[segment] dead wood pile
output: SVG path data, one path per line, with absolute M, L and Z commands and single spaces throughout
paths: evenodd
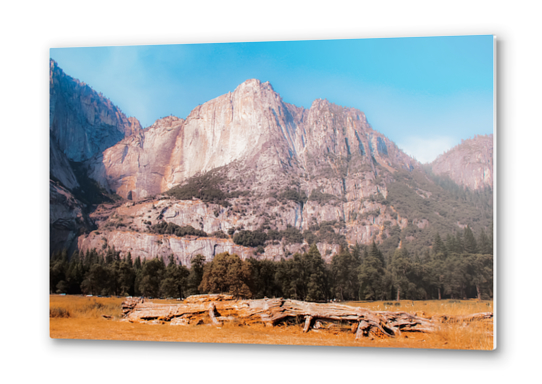
M 303 332 L 307 332 L 312 329 L 332 328 L 343 327 L 356 333 L 356 339 L 363 337 L 392 337 L 405 332 L 431 332 L 437 329 L 439 323 L 456 321 L 465 322 L 493 318 L 493 313 L 484 313 L 466 316 L 437 316 L 430 318 L 415 315 L 404 312 L 374 311 L 358 307 L 330 303 L 320 304 L 280 298 L 253 300 L 236 300 L 230 295 L 202 295 L 192 296 L 178 304 L 157 304 L 141 298 L 129 298 L 122 303 L 124 317 L 122 321 L 157 324 L 186 325 L 211 324 L 218 326 L 227 323 L 246 325 L 257 323 L 273 326 L 283 323 L 288 324 L 304 324 Z

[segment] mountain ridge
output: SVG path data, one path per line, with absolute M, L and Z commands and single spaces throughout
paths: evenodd
M 85 160 L 115 144 L 124 137 L 141 130 L 141 125 L 135 117 L 128 117 L 108 99 L 101 94 L 95 91 L 88 85 L 64 73 L 55 61 L 50 59 L 50 128 L 51 140 L 55 141 L 61 151 L 66 155 L 69 160 L 80 162 Z
M 125 135 L 109 146 L 110 135 L 89 137 L 97 142 L 89 146 L 96 153 L 81 159 L 78 169 L 112 193 L 122 197 L 118 202 L 84 207 L 74 215 L 66 215 L 65 203 L 70 200 L 71 211 L 85 204 L 74 203 L 70 198 L 51 200 L 51 211 L 63 213 L 72 222 L 70 235 L 63 234 L 65 247 L 82 251 L 112 246 L 119 251 L 144 258 L 173 255 L 186 265 L 199 251 L 209 260 L 222 251 L 235 251 L 243 258 L 254 257 L 278 260 L 306 248 L 314 241 L 327 261 L 343 246 L 376 242 L 388 251 L 404 245 L 417 250 L 436 232 L 453 232 L 468 224 L 476 230 L 489 227 L 490 217 L 474 200 L 452 201 L 455 197 L 438 185 L 417 161 L 404 153 L 388 138 L 371 127 L 363 111 L 339 106 L 324 99 L 316 99 L 308 109 L 284 102 L 269 83 L 250 78 L 232 91 L 194 108 L 185 120 L 171 115 L 157 120 L 145 130 L 119 115 L 120 129 L 111 123 L 109 112 L 118 110 L 104 103 L 104 113 L 98 111 L 98 126 L 106 126 Z M 64 159 L 51 162 L 51 176 L 64 184 L 63 194 L 89 182 L 73 179 Z M 194 228 L 208 236 L 178 238 L 171 234 L 155 233 L 153 228 L 161 223 Z M 52 120 L 79 121 L 82 111 L 66 108 L 66 104 L 56 103 L 52 111 Z M 264 233 L 267 240 L 256 248 L 235 243 L 233 233 Z M 65 129 L 76 140 L 86 127 L 77 125 Z M 57 143 L 52 141 L 51 158 L 59 152 L 69 160 L 70 151 L 63 152 Z M 75 140 L 74 147 L 85 146 L 85 141 Z M 50 247 L 61 247 L 62 241 L 55 240 Z M 58 226 L 51 222 L 51 233 Z
M 389 167 L 390 160 L 404 163 L 407 168 L 419 166 L 418 162 L 401 152 L 393 142 L 369 126 L 363 112 L 352 108 L 343 108 L 323 99 L 316 99 L 308 109 L 285 103 L 268 82 L 262 83 L 254 78 L 239 85 L 234 92 L 227 93 L 197 107 L 184 119 L 178 119 L 175 125 L 160 131 L 149 131 L 145 129 L 109 148 L 92 160 L 90 175 L 101 184 L 125 197 L 132 191 L 133 198 L 144 198 L 150 195 L 162 192 L 198 173 L 250 158 L 258 164 L 266 156 L 263 167 L 292 167 L 292 161 L 307 167 L 307 155 L 316 152 L 322 155 L 322 145 L 330 153 L 346 157 L 352 155 L 351 151 L 358 151 L 361 156 L 372 157 L 384 167 Z M 146 173 L 140 165 L 133 164 L 147 156 L 149 149 L 144 146 L 147 135 L 151 141 L 159 141 L 161 152 L 168 152 L 169 160 L 160 153 L 159 168 Z M 330 134 L 319 126 L 320 119 L 333 126 L 338 114 L 343 114 L 342 133 Z M 158 182 L 150 174 L 159 175 L 163 178 Z M 171 143 L 175 139 L 175 146 L 164 146 L 165 142 Z M 274 160 L 269 158 L 272 151 L 276 152 Z M 127 179 L 119 185 L 115 184 L 122 178 Z M 151 127 L 161 125 L 159 119 Z M 124 164 L 127 157 L 133 163 Z M 320 143 L 315 137 L 324 139 Z

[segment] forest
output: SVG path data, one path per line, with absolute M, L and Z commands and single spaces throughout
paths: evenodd
M 333 256 L 330 263 L 326 263 L 314 243 L 305 253 L 296 253 L 292 257 L 275 261 L 252 258 L 241 260 L 237 255 L 225 253 L 217 255 L 208 263 L 203 255 L 197 255 L 192 259 L 190 267 L 178 264 L 172 254 L 168 259 L 159 258 L 142 260 L 138 257 L 133 259 L 130 253 L 124 255 L 112 248 L 101 250 L 92 249 L 84 253 L 74 252 L 70 258 L 66 251 L 54 252 L 50 260 L 50 292 L 55 293 L 130 296 L 142 296 L 152 298 L 181 298 L 204 293 L 228 293 L 241 298 L 279 297 L 317 302 L 363 300 L 374 300 L 487 299 L 493 299 L 493 230 L 487 236 L 482 229 L 477 237 L 468 226 L 461 231 L 441 237 L 439 233 L 435 234 L 431 246 L 420 253 L 409 253 L 407 246 L 403 246 L 385 255 L 374 242 L 370 245 L 341 246 L 340 251 Z

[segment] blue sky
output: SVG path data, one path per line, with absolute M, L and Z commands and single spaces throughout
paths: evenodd
M 136 116 L 146 128 L 157 119 L 171 114 L 185 118 L 198 105 L 233 90 L 242 82 L 251 78 L 269 81 L 286 102 L 308 108 L 316 98 L 324 98 L 343 106 L 358 108 L 364 112 L 373 128 L 383 133 L 408 153 L 423 162 L 432 160 L 439 154 L 475 134 L 493 133 L 493 36 L 441 37 L 240 43 L 72 48 L 55 48 L 50 51 L 51 56 L 67 74 L 87 83 L 95 90 L 101 92 L 129 116 Z

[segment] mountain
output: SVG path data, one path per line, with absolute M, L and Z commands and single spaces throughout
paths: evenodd
M 87 214 L 89 204 L 82 201 L 85 195 L 97 195 L 98 188 L 90 188 L 86 172 L 77 172 L 78 163 L 88 159 L 115 144 L 126 136 L 142 131 L 138 119 L 127 117 L 107 99 L 93 90 L 87 85 L 65 74 L 54 60 L 50 60 L 50 235 L 51 249 L 67 248 L 72 250 L 75 245 L 77 236 L 84 232 L 91 230 L 94 226 Z
M 127 117 L 109 100 L 95 91 L 89 86 L 65 74 L 58 66 L 54 60 L 50 60 L 50 129 L 51 141 L 55 142 L 60 150 L 66 155 L 69 160 L 79 162 L 86 160 L 115 144 L 125 137 L 141 130 L 141 125 L 137 119 Z
M 447 176 L 457 184 L 475 190 L 486 188 L 493 188 L 493 134 L 488 135 L 478 135 L 470 139 L 464 140 L 458 145 L 441 155 L 430 164 L 431 171 L 437 175 Z
M 132 129 L 109 125 L 111 131 L 124 132 L 124 136 L 115 134 L 118 142 L 105 145 L 107 134 L 77 160 L 58 142 L 58 151 L 70 160 L 78 185 L 66 189 L 89 199 L 89 194 L 81 194 L 81 189 L 95 191 L 97 195 L 117 194 L 119 198 L 90 206 L 87 219 L 95 226 L 77 235 L 77 248 L 82 251 L 112 247 L 124 254 L 146 258 L 173 255 L 186 266 L 196 254 L 202 254 L 209 260 L 221 252 L 237 253 L 243 258 L 253 257 L 279 260 L 316 243 L 321 253 L 328 260 L 344 246 L 377 242 L 385 253 L 404 245 L 416 253 L 430 244 L 435 233 L 453 233 L 469 224 L 474 231 L 490 228 L 492 213 L 486 194 L 480 197 L 469 190 L 460 195 L 438 182 L 437 177 L 399 149 L 392 141 L 372 128 L 363 112 L 318 99 L 307 109 L 284 102 L 269 83 L 251 78 L 232 91 L 197 107 L 184 119 L 171 116 L 158 120 L 148 129 Z M 84 135 L 80 131 L 93 127 L 67 124 L 61 130 L 70 133 L 76 149 L 87 144 L 80 137 L 98 138 L 95 134 Z M 50 121 L 76 121 L 82 115 L 78 109 L 59 109 L 57 103 Z M 75 93 L 68 99 L 79 100 L 88 91 L 83 87 L 72 87 Z M 116 107 L 104 108 L 97 116 L 113 116 L 108 111 L 116 110 L 115 116 L 124 116 Z M 61 176 L 74 184 L 69 171 Z M 93 126 L 104 127 L 106 120 Z
M 92 159 L 90 175 L 107 188 L 126 198 L 140 199 L 163 192 L 195 175 L 234 163 L 255 177 L 252 187 L 262 190 L 268 190 L 270 181 L 288 172 L 311 175 L 317 170 L 322 174 L 327 172 L 334 177 L 354 171 L 352 167 L 365 165 L 373 171 L 375 163 L 390 169 L 396 167 L 410 169 L 417 165 L 415 161 L 403 153 L 387 138 L 370 128 L 363 112 L 337 106 L 325 100 L 316 100 L 309 110 L 284 103 L 269 83 L 263 83 L 253 79 L 243 83 L 234 92 L 221 96 L 194 109 L 185 120 L 171 117 L 160 120 L 149 128 L 127 138 Z M 345 193 L 343 185 L 325 187 L 338 195 Z M 234 178 L 239 176 L 232 172 Z

